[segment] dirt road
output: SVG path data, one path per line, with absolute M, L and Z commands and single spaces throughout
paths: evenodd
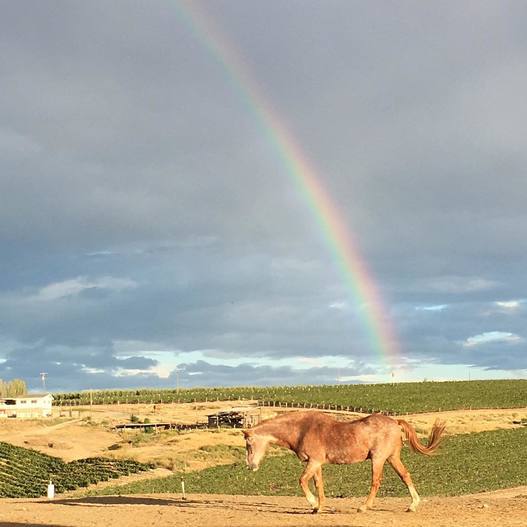
M 355 512 L 362 500 L 356 499 L 330 499 L 327 504 L 333 510 L 317 515 L 310 514 L 303 498 L 283 497 L 201 495 L 189 495 L 184 502 L 179 495 L 163 495 L 56 499 L 53 503 L 46 500 L 1 500 L 0 511 L 0 526 L 5 527 L 37 526 L 42 527 L 120 526 L 139 527 L 158 525 L 165 527 L 200 527 L 217 526 L 240 527 L 322 526 L 387 527 L 395 526 L 414 527 L 524 527 L 527 523 L 527 486 L 492 493 L 450 498 L 424 498 L 417 513 L 404 513 L 409 499 L 397 498 L 382 498 L 377 501 L 375 509 L 364 513 Z

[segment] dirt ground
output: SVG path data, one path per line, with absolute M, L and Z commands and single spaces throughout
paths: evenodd
M 112 525 L 140 526 L 160 524 L 189 527 L 220 526 L 239 527 L 308 526 L 384 526 L 433 527 L 527 526 L 527 486 L 493 493 L 447 498 L 435 497 L 423 499 L 417 514 L 404 512 L 410 499 L 392 498 L 378 499 L 374 510 L 361 514 L 355 512 L 362 499 L 328 499 L 329 510 L 319 515 L 311 515 L 305 499 L 294 497 L 188 495 L 186 501 L 179 495 L 163 495 L 83 498 L 78 492 L 60 496 L 50 503 L 44 499 L 0 499 L 0 527 L 13 527 L 32 525 L 42 527 Z M 170 474 L 169 469 L 184 467 L 193 470 L 237 460 L 244 443 L 239 430 L 198 430 L 178 433 L 173 431 L 154 434 L 115 431 L 115 424 L 129 422 L 132 413 L 142 420 L 147 418 L 152 422 L 173 422 L 184 423 L 205 422 L 207 414 L 237 406 L 241 403 L 209 403 L 181 405 L 131 405 L 97 406 L 64 411 L 48 421 L 6 421 L 1 423 L 0 440 L 31 448 L 68 460 L 98 455 L 131 458 L 147 462 L 155 462 L 160 468 L 152 473 L 132 475 L 122 481 Z M 446 421 L 448 434 L 456 434 L 515 427 L 514 421 L 527 418 L 527 408 L 506 410 L 481 410 L 448 412 L 403 416 L 423 435 L 427 434 L 437 417 Z M 275 409 L 262 409 L 262 418 L 271 417 Z M 360 416 L 341 415 L 341 418 L 356 418 Z
M 377 501 L 374 509 L 364 513 L 355 512 L 362 501 L 358 499 L 328 499 L 329 511 L 316 515 L 310 514 L 303 499 L 295 497 L 232 496 L 216 495 L 188 495 L 185 501 L 178 495 L 155 495 L 56 499 L 53 503 L 46 500 L 2 500 L 0 511 L 0 526 L 5 527 L 34 526 L 43 527 L 118 526 L 141 527 L 153 525 L 195 527 L 214 526 L 245 527 L 319 526 L 388 527 L 394 526 L 417 527 L 525 527 L 527 516 L 527 486 L 498 492 L 451 498 L 428 498 L 423 500 L 417 513 L 404 513 L 409 500 L 400 498 L 382 498 Z
M 225 409 L 236 407 L 235 403 L 198 403 L 193 404 L 141 405 L 120 405 L 84 407 L 62 410 L 54 409 L 54 418 L 50 420 L 30 420 L 24 421 L 6 420 L 0 423 L 0 441 L 4 441 L 27 448 L 32 448 L 46 454 L 62 458 L 67 461 L 94 456 L 102 456 L 122 458 L 130 458 L 143 462 L 150 462 L 169 468 L 179 467 L 184 460 L 186 468 L 195 470 L 221 462 L 229 463 L 234 460 L 226 448 L 222 460 L 218 454 L 213 459 L 201 448 L 220 445 L 227 446 L 243 446 L 240 432 L 236 430 L 199 430 L 177 433 L 172 431 L 149 434 L 133 431 L 119 431 L 114 428 L 116 424 L 129 423 L 132 415 L 143 421 L 147 419 L 153 422 L 169 422 L 187 424 L 207 421 L 207 415 Z M 269 417 L 270 413 L 264 412 L 263 417 Z

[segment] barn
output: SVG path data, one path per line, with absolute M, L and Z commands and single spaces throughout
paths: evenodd
M 49 393 L 33 393 L 22 396 L 12 397 L 6 397 L 0 398 L 0 419 L 5 418 L 15 418 L 22 419 L 52 417 L 52 406 L 53 396 Z

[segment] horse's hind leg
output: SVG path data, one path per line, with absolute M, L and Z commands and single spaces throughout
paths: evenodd
M 420 498 L 416 490 L 409 472 L 403 464 L 401 460 L 398 452 L 387 459 L 391 465 L 397 473 L 401 479 L 406 485 L 409 491 L 412 498 L 412 502 L 407 510 L 409 512 L 415 512 L 419 504 Z
M 320 498 L 322 488 L 322 497 L 323 495 L 323 489 L 321 471 L 321 464 L 316 461 L 310 460 L 300 478 L 300 485 L 304 493 L 307 500 L 313 508 L 313 514 L 319 511 L 322 504 Z M 309 482 L 313 477 L 317 477 L 316 481 L 319 497 L 318 501 L 309 488 Z M 319 477 L 317 473 L 320 469 L 320 479 L 317 481 Z
M 318 507 L 316 511 L 315 510 L 312 512 L 319 512 L 323 509 L 325 502 L 324 486 L 323 482 L 322 473 L 322 468 L 323 467 L 319 466 L 314 475 L 314 479 L 316 488 L 318 493 Z
M 363 512 L 372 507 L 373 503 L 378 491 L 381 484 L 382 479 L 383 467 L 385 462 L 385 458 L 378 459 L 372 458 L 372 479 L 370 492 L 366 501 L 363 505 L 359 507 L 358 511 Z

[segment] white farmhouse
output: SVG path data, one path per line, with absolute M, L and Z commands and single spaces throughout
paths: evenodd
M 52 404 L 53 396 L 49 393 L 34 393 L 21 396 L 0 398 L 0 419 L 5 418 L 31 418 L 52 417 Z

